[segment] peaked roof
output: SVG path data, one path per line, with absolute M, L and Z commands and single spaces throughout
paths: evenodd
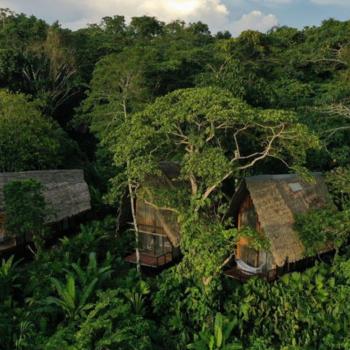
M 260 224 L 265 236 L 270 242 L 271 252 L 278 266 L 283 266 L 287 258 L 289 262 L 294 262 L 303 259 L 305 250 L 297 232 L 294 229 L 295 218 L 297 214 L 305 213 L 312 209 L 322 208 L 326 205 L 329 198 L 329 194 L 322 174 L 318 173 L 313 173 L 314 183 L 307 183 L 295 174 L 275 175 L 267 175 L 247 177 L 237 192 L 237 197 L 242 198 L 243 193 L 249 192 L 259 219 Z M 333 249 L 329 247 L 323 250 L 325 251 Z
M 12 181 L 16 180 L 33 179 L 39 181 L 43 186 L 43 194 L 49 209 L 53 212 L 47 219 L 47 223 L 59 222 L 60 221 L 91 209 L 90 199 L 90 195 L 87 183 L 85 182 L 83 170 L 49 170 L 47 171 L 34 171 L 10 173 L 0 173 L 0 211 L 4 211 L 5 207 L 3 189 L 6 184 Z

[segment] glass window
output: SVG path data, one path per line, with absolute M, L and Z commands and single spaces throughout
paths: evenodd
M 166 236 L 154 235 L 141 233 L 139 237 L 140 246 L 140 250 L 148 254 L 150 254 L 156 256 L 162 255 L 164 254 L 172 251 L 172 247 L 170 242 L 169 241 Z

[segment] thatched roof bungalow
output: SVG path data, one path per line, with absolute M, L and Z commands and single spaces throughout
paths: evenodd
M 178 256 L 180 241 L 180 229 L 178 223 L 176 214 L 172 211 L 164 208 L 157 207 L 155 198 L 153 198 L 151 187 L 161 189 L 169 189 L 176 188 L 179 184 L 177 178 L 179 177 L 180 169 L 176 163 L 168 162 L 160 162 L 159 167 L 161 172 L 161 176 L 152 177 L 148 178 L 138 192 L 135 204 L 135 209 L 137 225 L 139 233 L 139 239 L 140 261 L 141 265 L 156 268 L 161 267 L 170 263 Z M 125 258 L 126 262 L 136 263 L 136 252 Z
M 323 176 L 319 173 L 313 173 L 314 180 L 312 183 L 306 182 L 295 174 L 254 176 L 246 178 L 239 187 L 233 199 L 233 211 L 238 229 L 246 226 L 254 229 L 267 239 L 270 247 L 268 251 L 257 251 L 249 246 L 249 240 L 243 237 L 238 243 L 235 254 L 237 265 L 230 273 L 240 272 L 247 275 L 264 274 L 274 276 L 279 268 L 301 261 L 305 258 L 305 249 L 294 227 L 296 216 L 310 210 L 325 207 L 330 197 Z M 321 253 L 332 250 L 331 245 L 323 249 Z
M 47 224 L 57 223 L 87 211 L 91 209 L 90 196 L 88 186 L 84 179 L 84 175 L 83 170 L 48 170 L 46 171 L 33 171 L 10 173 L 0 173 L 0 240 L 5 241 L 6 234 L 4 229 L 5 213 L 5 205 L 3 189 L 6 184 L 12 181 L 30 179 L 36 180 L 43 185 L 44 192 L 43 194 L 50 212 L 46 220 Z

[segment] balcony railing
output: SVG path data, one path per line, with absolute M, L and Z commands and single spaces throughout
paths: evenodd
M 276 279 L 278 277 L 278 273 L 277 269 L 275 269 L 264 272 L 253 274 L 249 274 L 243 271 L 236 266 L 233 267 L 223 272 L 227 276 L 237 280 L 241 282 L 244 282 L 251 278 L 255 277 L 259 277 L 268 281 L 272 281 Z
M 161 236 L 166 236 L 166 233 L 163 227 L 155 225 L 139 224 L 138 225 L 138 229 L 139 233 L 150 234 L 150 235 Z M 128 222 L 128 225 L 133 229 L 134 229 L 134 225 L 132 222 Z
M 172 246 L 165 233 L 162 227 L 157 226 L 153 225 L 149 225 L 139 224 L 138 229 L 140 234 L 139 239 L 139 244 L 140 264 L 144 266 L 153 267 L 160 267 L 170 263 L 174 260 L 174 252 Z M 136 252 L 124 258 L 126 261 L 132 263 L 137 263 Z
M 140 252 L 140 265 L 154 268 L 158 268 L 166 265 L 172 262 L 174 259 L 172 252 L 170 253 L 158 254 L 160 255 L 155 256 L 151 254 L 148 254 L 144 252 Z M 137 263 L 137 259 L 136 252 L 134 252 L 134 253 L 126 257 L 124 261 L 135 264 Z

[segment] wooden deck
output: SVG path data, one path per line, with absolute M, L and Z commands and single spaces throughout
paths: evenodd
M 141 266 L 156 268 L 162 267 L 172 262 L 173 258 L 172 254 L 170 253 L 165 254 L 160 256 L 155 256 L 147 254 L 141 252 L 140 255 L 140 262 Z M 124 260 L 129 263 L 136 264 L 136 253 L 134 253 L 124 258 Z
M 277 275 L 276 270 L 272 270 L 267 272 L 268 273 L 249 275 L 251 274 L 246 274 L 239 269 L 235 266 L 223 272 L 228 277 L 232 278 L 239 281 L 243 283 L 250 279 L 254 277 L 258 277 L 264 279 L 268 281 L 272 281 L 276 279 Z

